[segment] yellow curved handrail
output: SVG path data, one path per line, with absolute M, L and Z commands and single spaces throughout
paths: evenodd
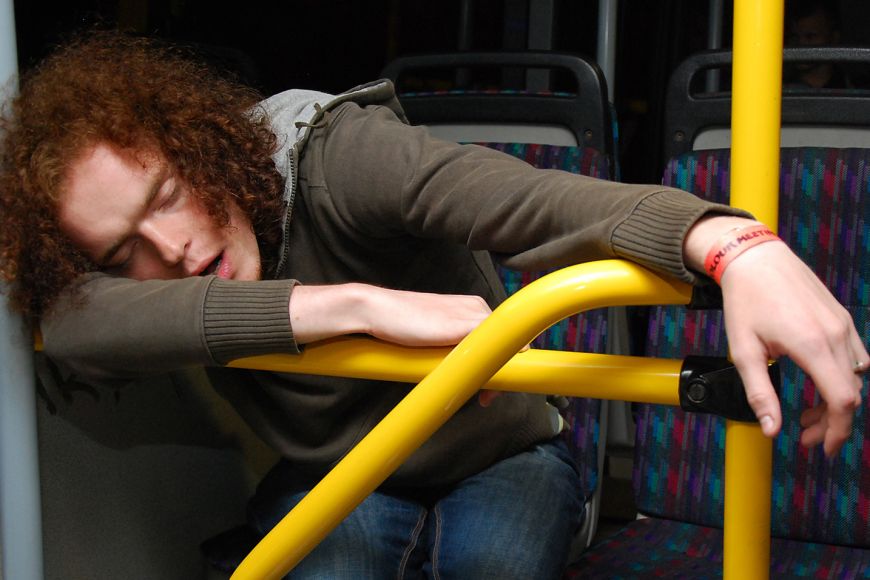
M 410 354 L 414 370 L 402 379 L 407 380 L 414 371 L 426 374 L 419 384 L 258 544 L 232 576 L 237 580 L 282 578 L 483 385 L 493 389 L 509 383 L 511 389 L 522 389 L 522 381 L 511 378 L 512 372 L 525 366 L 523 380 L 527 380 L 530 364 L 521 361 L 552 359 L 565 366 L 573 358 L 580 387 L 572 388 L 566 371 L 544 366 L 542 372 L 560 376 L 559 393 L 610 398 L 615 394 L 608 380 L 623 373 L 617 399 L 644 400 L 651 390 L 643 384 L 648 379 L 657 381 L 656 389 L 666 393 L 656 401 L 676 403 L 680 361 L 599 355 L 588 359 L 599 363 L 599 367 L 582 367 L 585 357 L 572 353 L 516 352 L 551 325 L 579 311 L 607 306 L 665 304 L 686 304 L 692 295 L 689 285 L 665 280 L 637 265 L 615 259 L 569 267 L 539 279 L 510 297 L 429 372 L 434 353 L 419 352 L 428 350 L 378 346 L 374 354 L 350 341 L 334 341 L 295 358 L 287 356 L 281 370 L 293 372 L 326 372 L 348 376 L 395 379 L 396 369 L 406 364 L 405 354 Z M 251 368 L 275 368 L 270 357 L 257 357 L 232 363 Z M 510 360 L 514 360 L 493 381 L 487 382 Z M 340 367 L 330 366 L 337 356 L 343 358 Z M 546 382 L 539 376 L 524 386 Z

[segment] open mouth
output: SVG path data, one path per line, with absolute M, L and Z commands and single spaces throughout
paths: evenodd
M 222 260 L 222 252 L 200 273 L 200 276 L 204 276 L 213 274 L 217 271 L 221 264 Z

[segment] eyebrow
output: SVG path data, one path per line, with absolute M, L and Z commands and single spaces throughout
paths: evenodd
M 166 174 L 162 170 L 154 179 L 151 184 L 148 194 L 141 207 L 142 211 L 146 211 L 152 204 L 166 181 Z M 129 237 L 128 233 L 124 235 L 114 242 L 102 255 L 97 263 L 103 268 L 114 256 L 126 242 Z

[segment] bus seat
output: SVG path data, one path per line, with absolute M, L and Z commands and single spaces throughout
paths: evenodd
M 458 142 L 474 143 L 496 149 L 524 160 L 537 167 L 558 169 L 610 180 L 615 174 L 614 128 L 603 75 L 595 64 L 579 56 L 551 52 L 526 51 L 522 52 L 477 53 L 471 52 L 402 57 L 390 63 L 382 74 L 396 83 L 399 98 L 411 123 L 426 125 L 433 136 Z M 607 408 L 601 401 L 575 398 L 561 411 L 571 428 L 564 434 L 581 468 L 582 490 L 587 499 L 584 527 L 575 538 L 574 555 L 587 547 L 595 533 L 600 505 Z M 613 330 L 626 325 L 624 314 L 603 309 L 571 317 L 555 325 L 535 339 L 532 346 L 539 348 L 615 353 L 617 340 L 624 340 L 625 331 Z M 513 88 L 506 90 L 501 77 L 517 70 L 549 69 L 553 84 L 548 92 L 527 92 Z M 507 292 L 511 294 L 548 272 L 523 272 L 513 271 L 495 264 Z
M 654 576 L 719 577 L 722 564 L 724 421 L 715 416 L 686 413 L 675 407 L 639 405 L 633 477 L 635 500 L 642 517 L 585 553 L 567 578 L 643 577 Z M 799 414 L 818 398 L 813 384 L 793 362 L 783 359 L 781 398 L 784 428 L 774 442 L 771 532 L 771 578 L 870 576 L 870 522 L 867 498 L 870 494 L 870 440 L 866 404 L 856 414 L 852 435 L 837 458 L 826 460 L 820 448 L 806 449 L 799 445 Z M 779 234 L 812 269 L 851 313 L 862 338 L 870 335 L 870 148 L 801 147 L 781 149 Z M 659 307 L 651 310 L 646 349 L 650 356 L 681 358 L 688 354 L 726 354 L 727 344 L 720 311 L 690 311 L 680 307 Z M 728 203 L 730 150 L 692 150 L 689 139 L 680 139 L 680 150 L 667 165 L 663 181 L 708 199 Z M 842 108 L 831 94 L 825 112 L 825 123 L 870 127 L 870 99 L 854 93 Z M 796 118 L 801 99 L 794 95 L 783 98 L 783 124 Z M 703 122 L 728 125 L 725 108 L 719 117 L 710 114 Z M 683 137 L 695 136 L 698 126 L 682 125 Z M 692 108 L 682 99 L 674 99 L 667 108 Z M 666 137 L 671 138 L 679 132 L 671 125 Z
M 641 577 L 665 569 L 704 577 L 721 573 L 723 501 L 724 421 L 715 416 L 686 413 L 675 407 L 644 405 L 639 409 L 633 477 L 636 505 L 646 518 L 633 523 L 583 556 L 575 577 L 612 577 L 616 563 L 629 563 L 631 571 Z M 857 412 L 853 433 L 838 458 L 826 461 L 819 447 L 809 450 L 799 445 L 799 413 L 818 398 L 811 382 L 793 362 L 784 359 L 782 391 L 783 430 L 774 443 L 771 577 L 800 577 L 803 571 L 816 571 L 832 565 L 870 573 L 870 526 L 866 499 L 870 494 L 870 439 L 865 406 Z M 862 337 L 870 337 L 870 203 L 870 149 L 835 150 L 802 148 L 783 150 L 779 234 L 806 260 L 852 315 Z M 720 311 L 690 311 L 676 307 L 655 308 L 650 318 L 647 350 L 650 355 L 680 359 L 688 354 L 725 355 L 728 349 Z M 679 186 L 710 198 L 727 201 L 729 152 L 720 150 L 684 154 L 669 166 L 668 176 Z

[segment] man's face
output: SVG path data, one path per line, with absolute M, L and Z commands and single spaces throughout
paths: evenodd
M 71 168 L 59 199 L 59 221 L 65 234 L 106 272 L 138 280 L 155 279 L 170 279 L 211 274 L 227 279 L 254 280 L 260 277 L 260 257 L 256 239 L 249 220 L 234 202 L 228 204 L 230 227 L 219 226 L 198 199 L 164 161 L 153 155 L 125 155 L 106 145 L 97 145 L 82 156 Z

